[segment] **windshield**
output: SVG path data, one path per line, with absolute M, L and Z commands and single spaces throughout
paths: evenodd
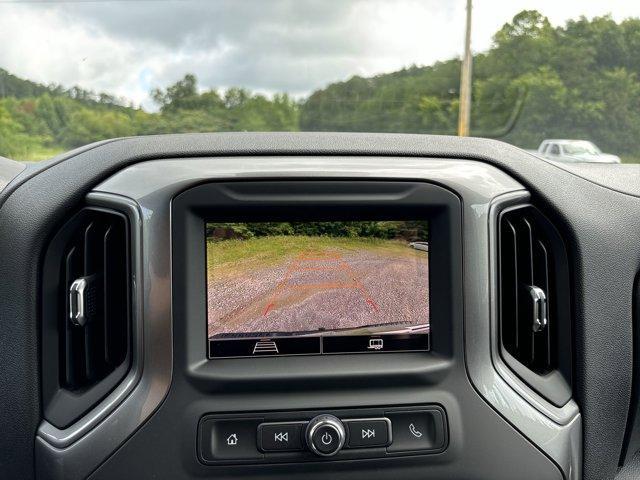
M 597 155 L 601 153 L 594 145 L 588 142 L 572 142 L 570 143 L 566 143 L 562 145 L 564 152 L 569 155 L 585 155 L 583 154 Z
M 262 131 L 323 131 L 420 133 L 475 136 L 499 139 L 546 157 L 542 142 L 555 138 L 575 140 L 564 145 L 566 154 L 599 153 L 592 143 L 608 154 L 606 161 L 640 163 L 640 3 L 626 0 L 514 1 L 482 0 L 347 0 L 343 1 L 291 0 L 252 1 L 146 0 L 122 1 L 92 0 L 38 1 L 0 0 L 0 156 L 34 162 L 98 140 L 123 136 L 193 132 Z

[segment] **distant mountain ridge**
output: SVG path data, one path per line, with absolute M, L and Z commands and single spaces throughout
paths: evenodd
M 97 93 L 77 87 L 66 89 L 59 85 L 46 86 L 18 77 L 0 69 L 0 156 L 24 160 L 38 160 L 50 157 L 62 151 L 103 139 L 127 136 L 173 133 L 231 131 L 290 131 L 298 129 L 298 103 L 284 94 L 278 94 L 270 99 L 239 88 L 232 88 L 221 94 L 215 90 L 200 92 L 194 75 L 188 75 L 168 88 L 152 90 L 151 95 L 161 108 L 160 113 L 151 113 L 126 105 L 126 101 L 104 93 Z
M 23 99 L 37 97 L 46 94 L 52 96 L 63 96 L 87 103 L 98 103 L 104 105 L 110 105 L 116 107 L 124 107 L 128 103 L 126 99 L 118 98 L 112 95 L 105 93 L 98 93 L 76 86 L 68 88 L 58 84 L 54 84 L 46 85 L 19 77 L 0 67 L 0 99 L 7 98 Z
M 38 96 L 50 92 L 50 88 L 44 85 L 28 80 L 20 78 L 8 72 L 7 70 L 0 68 L 0 98 L 9 97 L 22 98 Z
M 570 20 L 556 28 L 538 11 L 526 10 L 519 13 L 495 33 L 492 46 L 488 51 L 474 55 L 473 68 L 471 135 L 496 137 L 524 148 L 535 148 L 543 138 L 574 138 L 591 140 L 608 152 L 640 158 L 640 55 L 640 18 L 630 18 L 618 23 L 608 16 Z M 429 66 L 413 67 L 370 78 L 355 77 L 343 82 L 334 83 L 313 93 L 300 107 L 300 130 L 428 133 L 455 134 L 458 116 L 460 63 L 456 58 Z
M 284 93 L 268 98 L 241 88 L 200 90 L 195 75 L 188 74 L 173 85 L 150 92 L 161 112 L 151 113 L 128 106 L 125 100 L 75 87 L 47 86 L 17 77 L 0 68 L 0 156 L 35 159 L 98 140 L 120 136 L 168 133 L 233 131 L 346 131 L 456 134 L 460 64 L 457 58 L 427 66 L 414 66 L 368 78 L 356 76 L 315 91 L 306 99 L 297 102 Z M 493 136 L 525 148 L 535 148 L 543 138 L 574 138 L 592 140 L 605 151 L 640 160 L 640 42 L 640 18 L 630 18 L 618 23 L 608 16 L 570 20 L 563 26 L 553 27 L 546 17 L 533 9 L 518 14 L 495 33 L 492 47 L 486 52 L 474 55 L 473 73 L 471 135 Z
M 425 133 L 454 133 L 455 118 L 457 114 L 460 62 L 455 59 L 428 66 L 413 66 L 397 71 L 366 78 L 355 76 L 345 81 L 333 83 L 311 94 L 301 107 L 300 124 L 301 130 L 326 131 L 359 131 Z M 435 101 L 443 111 L 439 118 L 430 118 L 429 109 Z

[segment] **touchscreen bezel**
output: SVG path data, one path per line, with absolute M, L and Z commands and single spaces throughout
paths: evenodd
M 185 357 L 191 381 L 205 389 L 278 382 L 282 381 L 291 387 L 299 382 L 307 383 L 311 375 L 318 381 L 334 384 L 357 381 L 375 371 L 377 378 L 421 377 L 429 372 L 448 370 L 455 353 L 453 338 L 462 316 L 462 205 L 459 197 L 452 191 L 439 185 L 420 180 L 360 179 L 342 178 L 306 179 L 263 179 L 210 182 L 191 187 L 173 198 L 171 209 L 172 250 L 172 270 L 171 275 L 175 343 Z M 273 357 L 209 359 L 207 328 L 205 223 L 210 220 L 225 222 L 295 219 L 319 220 L 337 218 L 364 220 L 383 217 L 405 219 L 425 218 L 430 224 L 430 249 L 439 253 L 430 258 L 430 351 L 389 353 L 384 355 L 341 354 L 300 356 L 293 362 L 287 357 Z

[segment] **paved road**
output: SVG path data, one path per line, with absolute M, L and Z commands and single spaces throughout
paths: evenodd
M 345 252 L 337 251 L 317 253 L 309 252 L 289 260 L 282 265 L 253 272 L 247 276 L 210 284 L 208 296 L 209 318 L 209 335 L 237 332 L 245 333 L 258 332 L 307 331 L 320 328 L 331 329 L 355 328 L 364 325 L 400 323 L 414 325 L 429 323 L 428 300 L 428 264 L 426 252 L 412 251 L 406 257 L 388 256 L 375 251 Z

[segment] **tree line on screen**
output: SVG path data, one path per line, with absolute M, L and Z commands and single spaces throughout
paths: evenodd
M 396 239 L 410 241 L 428 241 L 428 221 L 360 221 L 354 222 L 332 221 L 330 222 L 270 222 L 248 223 L 206 223 L 206 236 L 214 241 L 219 241 L 231 239 L 248 239 L 269 236 L 317 236 L 355 238 L 375 238 L 389 240 Z
M 307 99 L 295 100 L 284 93 L 268 97 L 240 88 L 200 90 L 195 76 L 189 75 L 171 86 L 150 92 L 160 111 L 151 113 L 127 105 L 126 101 L 104 94 L 96 94 L 77 87 L 67 89 L 25 81 L 0 69 L 0 155 L 30 159 L 111 137 L 165 133 L 233 131 L 344 131 L 401 132 L 455 134 L 457 120 L 460 61 L 453 59 L 428 66 L 416 66 L 370 78 L 356 76 L 314 92 Z M 640 158 L 640 19 L 633 18 L 617 23 L 609 17 L 570 20 L 564 26 L 554 27 L 538 11 L 522 11 L 494 35 L 492 48 L 474 56 L 471 135 L 497 137 L 524 148 L 535 148 L 542 139 L 563 137 L 592 140 L 604 150 L 631 158 Z

